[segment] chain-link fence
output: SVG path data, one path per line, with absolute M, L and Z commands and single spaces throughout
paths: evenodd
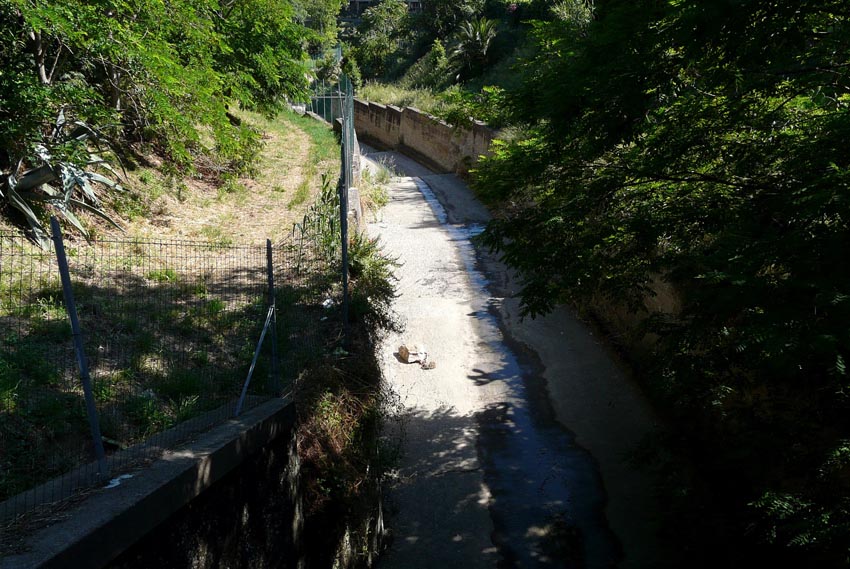
M 304 366 L 323 349 L 323 328 L 340 277 L 302 234 L 294 243 L 260 246 L 234 246 L 197 242 L 119 240 L 64 245 L 99 430 L 91 424 L 55 254 L 39 249 L 18 234 L 0 233 L 0 522 L 43 504 L 59 500 L 127 469 L 234 415 L 238 405 L 245 409 L 288 392 Z M 267 338 L 260 350 L 257 345 L 266 321 L 272 323 Z M 276 295 L 268 295 L 272 280 Z M 253 373 L 246 390 L 249 368 Z

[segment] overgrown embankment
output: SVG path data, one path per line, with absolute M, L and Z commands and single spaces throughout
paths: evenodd
M 672 435 L 651 449 L 669 477 L 665 492 L 671 507 L 670 535 L 705 565 L 843 566 L 847 564 L 850 487 L 847 478 L 850 399 L 846 398 L 850 280 L 842 257 L 850 232 L 845 194 L 850 184 L 850 162 L 841 142 L 850 132 L 850 77 L 842 55 L 850 45 L 850 22 L 838 2 L 796 5 L 782 2 L 723 4 L 610 2 L 596 6 L 569 1 L 571 11 L 535 26 L 536 48 L 518 68 L 524 83 L 508 97 L 507 114 L 519 127 L 514 138 L 494 144 L 494 155 L 479 168 L 476 187 L 484 198 L 501 205 L 502 216 L 488 227 L 483 242 L 501 252 L 524 276 L 523 302 L 529 315 L 545 312 L 561 301 L 588 306 L 600 299 L 642 316 L 644 324 L 634 335 L 653 334 L 652 352 L 639 364 L 640 375 L 673 424 Z M 659 283 L 676 291 L 678 310 L 662 312 L 644 300 L 657 292 Z
M 306 46 L 321 51 L 335 40 L 334 17 L 340 2 L 240 2 L 226 6 L 204 1 L 181 5 L 149 3 L 104 7 L 76 1 L 31 3 L 13 0 L 0 6 L 0 26 L 9 40 L 0 51 L 3 72 L 0 82 L 0 217 L 3 230 L 28 227 L 29 236 L 47 247 L 47 220 L 51 213 L 61 217 L 74 248 L 85 247 L 79 236 L 104 242 L 124 233 L 154 249 L 164 240 L 202 240 L 210 250 L 284 240 L 296 227 L 303 244 L 309 212 L 324 208 L 329 220 L 318 225 L 332 230 L 340 212 L 330 204 L 313 207 L 314 202 L 325 200 L 338 171 L 339 148 L 329 128 L 291 115 L 271 120 L 293 100 L 304 100 L 309 83 Z M 160 345 L 186 352 L 187 365 L 215 367 L 225 355 L 205 344 L 235 344 L 239 365 L 218 372 L 241 371 L 245 355 L 250 363 L 251 349 L 245 338 L 256 329 L 209 325 L 210 314 L 226 312 L 226 302 L 206 291 L 201 269 L 193 280 L 171 267 L 158 267 L 131 275 L 151 286 L 175 291 L 179 298 L 167 306 L 136 306 L 145 313 L 138 323 L 123 317 L 118 331 L 92 327 L 111 339 L 145 328 L 147 321 L 177 321 L 184 329 L 130 343 L 128 349 L 145 343 L 145 358 L 136 358 L 127 369 L 152 361 L 159 366 L 153 379 L 129 374 L 125 380 L 101 383 L 125 398 L 140 398 L 141 435 L 110 442 L 119 448 L 144 437 L 147 429 L 161 430 L 186 418 L 186 407 L 208 387 L 196 380 L 174 381 L 155 348 Z M 325 260 L 334 267 L 318 277 L 322 299 L 307 297 L 301 288 L 278 284 L 289 308 L 281 349 L 308 335 L 317 351 L 294 355 L 319 395 L 306 391 L 301 418 L 306 426 L 328 405 L 355 406 L 345 423 L 354 429 L 361 421 L 368 422 L 380 400 L 376 377 L 357 379 L 345 393 L 335 370 L 347 368 L 340 358 L 368 361 L 368 352 L 340 351 L 339 309 L 322 309 L 322 300 L 339 300 L 339 261 Z M 61 447 L 67 432 L 86 432 L 79 396 L 72 386 L 57 408 L 27 414 L 41 426 L 39 436 Z M 356 276 L 352 265 L 352 331 L 376 334 L 373 299 L 392 293 L 387 279 L 367 270 Z M 31 366 L 6 358 L 8 348 L 21 355 L 19 338 L 4 334 L 0 382 L 3 417 L 12 416 L 12 403 Z M 335 450 L 322 443 L 326 428 L 312 425 L 305 448 L 312 448 L 308 465 Z M 34 294 L 44 305 L 30 312 L 58 312 L 55 287 Z M 359 453 L 364 439 L 339 444 L 336 465 Z M 333 236 L 310 235 L 322 255 L 339 250 Z M 303 315 L 330 324 L 320 333 L 295 327 Z M 351 257 L 362 268 L 380 260 L 367 242 L 358 250 L 372 253 Z M 261 266 L 223 268 L 234 284 L 243 272 L 261 276 Z M 201 349 L 184 339 L 193 321 L 210 334 L 200 334 Z M 24 356 L 29 363 L 37 361 L 39 340 L 35 335 Z M 48 379 L 26 392 L 56 392 Z M 346 496 L 357 496 L 362 481 L 346 483 Z M 117 304 L 129 293 L 123 288 L 106 297 Z M 114 323 L 91 309 L 93 323 Z M 315 502 L 345 498 L 317 492 Z M 9 492 L 17 491 L 19 479 L 7 485 Z M 265 301 L 260 295 L 251 305 L 256 309 Z M 67 466 L 53 462 L 50 474 Z M 324 477 L 324 462 L 313 471 Z M 232 333 L 244 340 L 229 342 Z M 80 441 L 81 456 L 89 451 Z M 353 470 L 363 465 L 352 458 Z M 315 372 L 325 364 L 330 372 Z
M 45 216 L 50 212 L 60 215 L 83 234 L 87 228 L 77 220 L 79 212 L 106 212 L 102 203 L 112 192 L 120 172 L 119 158 L 131 159 L 139 152 L 161 155 L 166 173 L 197 174 L 234 177 L 249 170 L 259 150 L 258 131 L 235 116 L 234 109 L 247 108 L 272 116 L 286 107 L 287 98 L 302 98 L 307 95 L 308 80 L 305 49 L 308 39 L 317 47 L 329 43 L 333 34 L 315 32 L 302 23 L 312 8 L 297 17 L 291 4 L 248 1 L 221 8 L 215 1 L 178 5 L 151 3 L 102 7 L 79 1 L 31 3 L 12 0 L 0 6 L 0 28 L 8 39 L 0 53 L 0 62 L 5 71 L 0 82 L 0 161 L 3 177 L 0 193 L 9 211 L 30 226 L 36 238 L 43 242 L 46 235 Z M 325 17 L 312 20 L 324 26 Z
M 264 302 L 265 274 L 265 236 L 295 241 L 274 256 L 277 276 L 279 354 L 284 366 L 283 375 L 294 382 L 299 414 L 297 438 L 306 492 L 306 531 L 311 563 L 324 567 L 338 555 L 362 562 L 352 551 L 374 550 L 377 538 L 379 460 L 376 440 L 384 402 L 372 346 L 373 336 L 391 322 L 387 306 L 393 294 L 389 265 L 374 243 L 356 234 L 350 243 L 351 308 L 350 337 L 345 349 L 340 304 L 339 203 L 331 181 L 338 172 L 339 146 L 329 125 L 287 113 L 274 122 L 250 113 L 240 113 L 241 120 L 263 128 L 264 144 L 250 176 L 208 171 L 204 160 L 196 165 L 198 176 L 180 177 L 165 168 L 157 168 L 160 158 L 149 154 L 128 167 L 125 190 L 105 203 L 109 213 L 133 239 L 128 240 L 94 216 L 79 216 L 87 231 L 107 248 L 113 240 L 130 248 L 108 256 L 105 266 L 87 261 L 90 245 L 74 242 L 75 266 L 87 266 L 95 287 L 106 293 L 91 301 L 85 287 L 76 287 L 85 312 L 92 353 L 113 367 L 126 364 L 127 370 L 109 369 L 96 378 L 98 406 L 132 422 L 133 439 L 105 431 L 109 444 L 125 447 L 208 409 L 209 403 L 230 401 L 238 392 L 256 339 L 260 305 Z M 19 337 L 4 336 L 1 375 L 4 445 L 12 411 L 6 403 L 17 402 L 16 408 L 38 431 L 40 451 L 60 440 L 86 446 L 87 430 L 73 386 L 63 393 L 61 409 L 43 408 L 33 412 L 30 403 L 52 403 L 47 391 L 58 389 L 51 378 L 36 384 L 30 376 L 50 363 L 34 367 L 19 358 L 43 356 L 48 338 L 26 328 L 27 351 L 21 349 Z M 145 283 L 160 296 L 134 299 L 131 309 L 143 311 L 143 318 L 128 310 L 113 314 L 115 307 L 128 308 L 126 287 L 109 288 L 101 275 L 107 265 L 124 282 L 129 273 L 137 294 Z M 250 310 L 233 318 L 233 294 L 219 299 L 220 288 L 230 291 L 240 287 L 251 274 Z M 61 312 L 54 304 L 62 291 L 43 289 L 33 294 L 53 295 L 29 315 L 38 320 L 45 309 Z M 66 324 L 63 313 L 51 322 L 50 346 L 69 340 L 60 330 Z M 266 346 L 249 397 L 266 382 Z M 3 287 L 4 309 L 16 306 L 18 286 Z M 191 246 L 209 253 L 193 265 L 186 252 Z M 4 468 L 3 488 L 14 494 L 17 483 Z M 50 478 L 69 466 L 63 463 L 41 471 Z M 205 242 L 181 243 L 167 239 L 205 237 Z M 120 359 L 111 358 L 113 343 L 123 346 Z M 51 264 L 50 255 L 33 253 L 40 263 Z M 155 231 L 161 239 L 152 245 L 143 239 Z M 200 373 L 209 367 L 216 375 L 215 381 Z M 214 268 L 221 273 L 222 287 L 216 285 Z M 126 401 L 138 404 L 124 414 Z M 163 257 L 166 245 L 175 258 Z M 26 456 L 27 448 L 16 449 L 17 455 Z M 144 356 L 135 354 L 144 341 Z

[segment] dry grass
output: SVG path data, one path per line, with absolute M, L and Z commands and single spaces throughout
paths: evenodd
M 439 114 L 446 105 L 438 93 L 428 89 L 403 87 L 397 84 L 374 82 L 368 82 L 359 89 L 358 97 L 387 105 L 392 105 L 400 107 L 412 107 L 424 112 L 432 114 Z
M 132 170 L 124 181 L 125 193 L 111 196 L 108 206 L 128 236 L 143 239 L 182 239 L 211 241 L 221 244 L 261 244 L 267 239 L 278 240 L 290 234 L 294 222 L 300 221 L 320 190 L 322 174 L 338 176 L 338 149 L 330 126 L 286 112 L 271 121 L 255 113 L 242 112 L 240 117 L 263 132 L 263 147 L 257 165 L 256 173 L 251 177 L 226 178 L 216 183 L 199 176 L 180 178 L 163 174 L 157 157 L 147 157 L 150 166 Z M 95 217 L 80 214 L 95 237 L 119 237 L 120 232 Z
M 156 156 L 145 156 L 147 164 L 130 171 L 122 182 L 124 193 L 106 193 L 106 209 L 130 237 L 142 239 L 211 241 L 221 244 L 261 244 L 267 239 L 278 240 L 291 233 L 293 223 L 301 220 L 321 189 L 323 174 L 335 180 L 339 167 L 339 149 L 330 125 L 287 112 L 271 120 L 254 113 L 242 112 L 240 118 L 262 131 L 263 146 L 253 177 L 222 178 L 212 182 L 210 176 L 180 177 L 164 174 L 161 159 Z M 121 232 L 97 217 L 79 211 L 79 216 L 94 237 L 122 237 Z M 0 217 L 0 230 L 17 230 L 3 211 Z M 72 229 L 65 235 L 72 240 L 79 239 Z M 198 170 L 205 171 L 205 165 L 199 163 Z

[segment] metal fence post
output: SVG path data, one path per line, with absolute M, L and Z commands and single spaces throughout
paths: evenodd
M 247 377 L 243 385 L 239 399 L 238 399 L 234 415 L 236 417 L 240 416 L 247 395 L 250 384 L 261 350 L 262 346 L 274 312 L 273 308 L 270 308 L 265 319 L 265 323 L 255 350 L 252 362 L 249 369 Z
M 351 185 L 352 152 L 350 130 L 353 126 L 353 104 L 348 105 L 351 97 L 353 102 L 351 84 L 347 76 L 342 74 L 338 91 L 340 95 L 340 109 L 342 117 L 341 149 L 340 206 L 342 246 L 343 320 L 344 344 L 347 349 L 350 344 L 349 306 L 349 282 L 348 265 L 349 261 L 348 240 L 348 196 Z
M 343 306 L 343 312 L 342 317 L 343 321 L 344 343 L 347 348 L 349 344 L 349 309 L 348 240 L 348 190 L 345 171 L 346 163 L 346 150 L 344 142 L 341 147 L 342 170 L 339 184 L 340 192 L 340 214 L 341 232 L 342 266 Z M 343 128 L 345 125 L 346 119 L 343 119 Z
M 276 330 L 277 326 L 276 311 L 276 293 L 274 277 L 273 248 L 271 240 L 267 238 L 267 260 L 269 305 L 272 311 L 271 332 L 272 370 L 272 383 L 271 387 L 275 394 L 279 394 L 280 387 L 280 377 L 278 355 L 277 337 Z
M 105 479 L 108 473 L 104 448 L 88 365 L 83 345 L 81 329 L 72 290 L 69 270 L 60 226 L 56 218 L 51 216 L 51 228 L 61 279 L 66 307 L 71 322 L 75 351 L 83 388 L 87 414 L 100 476 Z

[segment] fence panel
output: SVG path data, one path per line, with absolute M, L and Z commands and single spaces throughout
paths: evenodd
M 266 246 L 227 246 L 198 242 L 114 240 L 85 244 L 65 244 L 110 474 L 114 475 L 233 415 L 269 307 Z M 0 233 L 0 522 L 46 502 L 56 501 L 99 480 L 94 452 L 54 253 L 40 250 L 18 235 Z M 323 347 L 318 328 L 323 316 L 322 297 L 330 295 L 334 284 L 310 246 L 281 243 L 272 249 L 278 309 L 277 321 L 283 384 L 271 374 L 270 342 L 265 343 L 243 407 L 248 409 L 289 388 L 305 365 Z

